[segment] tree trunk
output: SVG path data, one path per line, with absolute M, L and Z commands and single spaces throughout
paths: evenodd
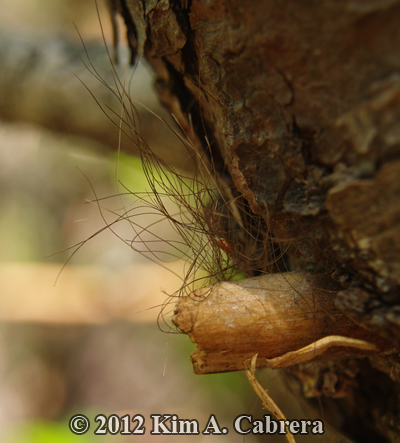
M 281 248 L 283 259 L 277 261 L 275 270 L 312 270 L 336 281 L 340 291 L 332 294 L 336 305 L 357 324 L 375 332 L 399 345 L 400 337 L 399 285 L 400 281 L 400 161 L 400 2 L 395 0 L 337 0 L 297 2 L 292 0 L 212 1 L 203 0 L 146 2 L 115 0 L 114 4 L 124 16 L 132 51 L 144 55 L 158 76 L 157 87 L 163 103 L 175 114 L 183 128 L 193 127 L 199 144 L 206 148 L 209 141 L 214 163 L 226 182 L 231 182 L 246 200 L 252 214 L 260 216 L 265 224 L 264 235 Z M 328 372 L 336 376 L 337 386 L 348 378 L 351 387 L 345 394 L 337 389 L 326 400 L 325 417 L 347 433 L 356 441 L 374 441 L 396 441 L 400 434 L 399 384 L 400 362 L 397 354 L 356 362 L 316 363 L 313 370 L 319 377 L 320 385 Z M 306 371 L 297 373 L 305 391 L 307 375 Z M 314 395 L 329 394 L 316 384 L 313 389 Z

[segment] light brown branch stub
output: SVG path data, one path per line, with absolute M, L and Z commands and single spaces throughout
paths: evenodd
M 196 291 L 190 296 L 180 298 L 177 304 L 173 321 L 180 331 L 188 334 L 197 347 L 191 357 L 195 373 L 200 374 L 243 370 L 245 362 L 258 352 L 257 367 L 285 367 L 311 360 L 347 358 L 364 356 L 375 352 L 387 350 L 389 346 L 385 340 L 354 324 L 334 304 L 334 293 L 314 286 L 312 276 L 299 272 L 280 274 L 273 274 L 231 282 L 224 282 Z

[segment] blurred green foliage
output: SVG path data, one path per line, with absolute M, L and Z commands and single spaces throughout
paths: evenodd
M 55 443 L 53 442 L 62 443 L 93 443 L 94 439 L 91 428 L 86 435 L 76 435 L 71 432 L 68 425 L 68 421 L 65 422 L 29 422 L 21 424 L 20 426 L 11 433 L 7 439 L 7 443 Z

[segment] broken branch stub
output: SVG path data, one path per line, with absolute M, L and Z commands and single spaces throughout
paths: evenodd
M 195 373 L 200 374 L 224 372 L 241 370 L 245 368 L 244 362 L 258 353 L 257 367 L 277 367 L 290 366 L 299 362 L 299 353 L 305 355 L 307 360 L 334 359 L 364 356 L 375 352 L 388 350 L 389 344 L 383 339 L 356 325 L 334 306 L 335 290 L 314 277 L 300 272 L 281 274 L 272 274 L 236 281 L 218 283 L 206 288 L 199 289 L 190 295 L 179 299 L 174 314 L 173 321 L 179 330 L 189 335 L 191 339 L 197 346 L 191 357 Z M 320 347 L 318 340 L 330 336 L 337 336 L 331 339 L 323 340 Z M 290 352 L 288 359 L 276 359 Z M 310 352 L 310 344 L 315 344 L 315 352 Z M 296 354 L 296 358 L 289 357 Z M 307 347 L 306 351 L 301 349 Z

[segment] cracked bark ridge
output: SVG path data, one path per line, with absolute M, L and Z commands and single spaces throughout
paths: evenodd
M 305 268 L 322 269 L 343 285 L 335 304 L 360 325 L 372 329 L 400 344 L 400 257 L 399 253 L 400 219 L 399 180 L 400 163 L 400 0 L 336 0 L 300 2 L 292 0 L 253 0 L 248 2 L 215 0 L 170 1 L 164 0 L 152 9 L 145 7 L 146 35 L 144 54 L 158 76 L 157 84 L 161 99 L 198 143 L 205 146 L 204 129 L 218 164 L 248 202 L 253 213 L 262 215 L 269 229 L 269 235 L 291 246 L 286 254 L 286 263 L 294 269 Z M 371 373 L 361 371 L 362 394 L 357 399 L 368 399 L 370 410 L 361 412 L 363 423 L 373 423 L 374 431 L 386 435 L 380 441 L 393 441 L 400 430 L 390 424 L 400 422 L 394 398 L 399 395 L 398 385 L 390 385 L 391 378 L 378 380 L 391 394 L 391 406 L 382 403 L 365 384 Z M 393 374 L 399 360 L 397 356 L 370 363 L 389 374 Z M 362 441 L 359 426 L 355 426 L 352 435 Z
M 292 245 L 287 255 L 289 262 L 323 268 L 337 278 L 343 285 L 342 299 L 359 289 L 373 291 L 391 315 L 390 325 L 384 322 L 377 327 L 397 342 L 400 338 L 400 320 L 393 309 L 399 298 L 384 295 L 397 290 L 400 280 L 399 230 L 400 200 L 396 197 L 399 189 L 400 113 L 399 0 L 310 2 L 306 7 L 292 1 L 211 2 L 194 0 L 186 6 L 180 2 L 160 2 L 146 14 L 147 32 L 145 56 L 157 73 L 160 96 L 165 105 L 171 109 L 186 129 L 190 113 L 198 144 L 205 144 L 204 127 L 216 157 L 220 156 L 236 187 L 248 201 L 253 212 L 263 216 L 273 237 Z M 359 315 L 352 317 L 365 326 L 372 326 Z M 351 315 L 351 303 L 340 304 Z

